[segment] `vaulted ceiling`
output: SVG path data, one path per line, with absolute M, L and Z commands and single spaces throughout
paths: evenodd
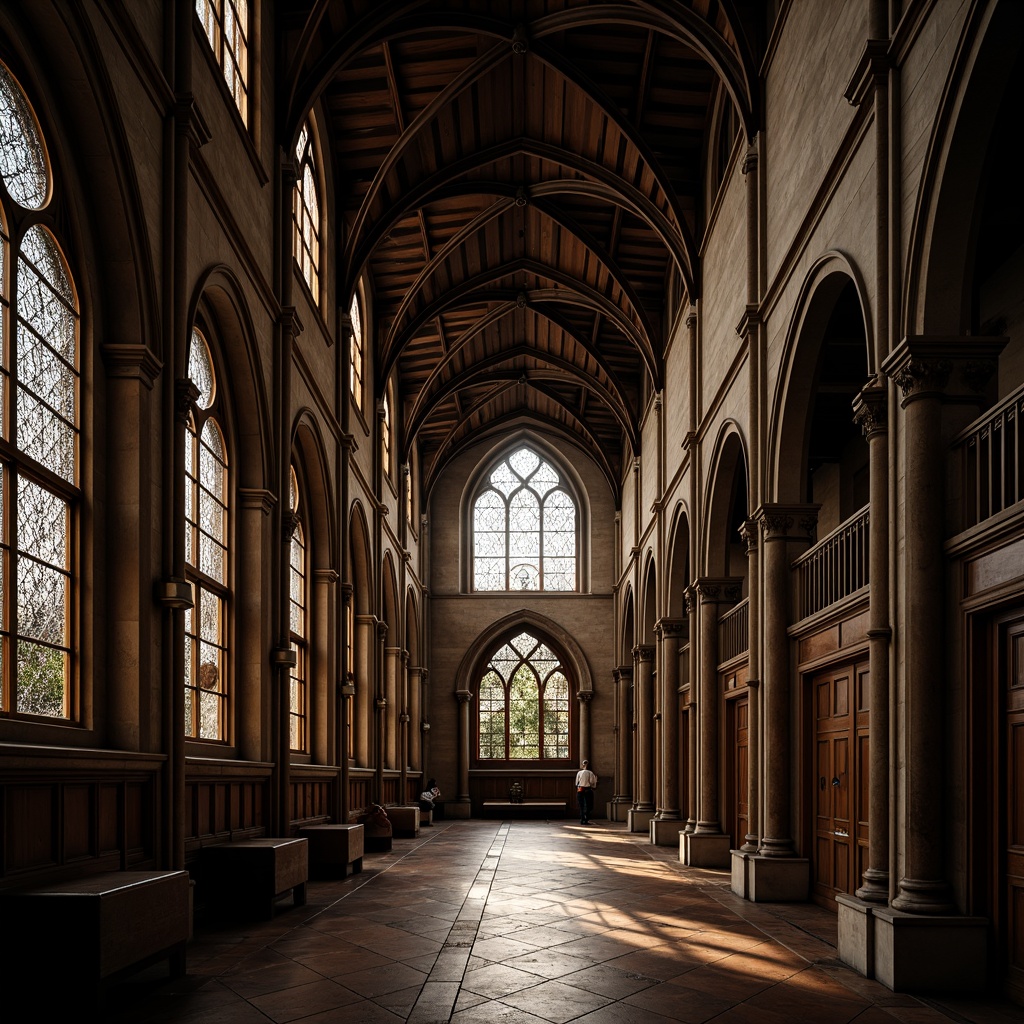
M 330 151 L 338 249 L 329 257 L 343 303 L 361 278 L 372 301 L 377 394 L 393 378 L 402 457 L 418 444 L 426 489 L 464 444 L 525 417 L 573 440 L 596 460 L 617 495 L 623 463 L 637 453 L 643 395 L 661 388 L 669 282 L 692 299 L 700 296 L 699 238 L 703 228 L 714 123 L 725 112 L 750 135 L 758 107 L 754 41 L 764 35 L 763 4 L 737 0 L 623 0 L 606 3 L 551 0 L 325 0 L 284 4 L 279 17 L 287 63 L 284 132 L 295 132 L 318 100 L 322 146 Z

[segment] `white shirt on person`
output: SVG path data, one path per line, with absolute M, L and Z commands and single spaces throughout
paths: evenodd
M 597 775 L 585 767 L 577 773 L 575 786 L 578 788 L 583 787 L 596 788 L 598 781 Z

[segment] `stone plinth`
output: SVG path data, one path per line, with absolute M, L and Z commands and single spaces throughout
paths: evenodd
M 682 833 L 680 837 L 680 858 L 686 865 L 695 867 L 726 868 L 730 867 L 730 851 L 731 841 L 729 835 L 710 833 L 705 834 L 697 833 Z
M 650 823 L 654 816 L 655 810 L 637 810 L 631 808 L 628 812 L 627 822 L 629 831 L 635 833 L 645 833 L 649 832 Z
M 681 820 L 668 820 L 653 818 L 649 824 L 650 844 L 660 846 L 677 846 L 679 835 L 685 827 L 686 822 Z
M 753 902 L 799 902 L 808 900 L 810 884 L 810 863 L 808 859 L 792 857 L 768 857 L 747 853 L 746 869 L 747 873 L 747 899 Z

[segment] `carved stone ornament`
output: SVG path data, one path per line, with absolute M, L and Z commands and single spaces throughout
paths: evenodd
M 698 597 L 697 592 L 694 586 L 688 586 L 684 591 L 683 595 L 685 608 L 688 615 L 694 612 L 698 603 Z
M 903 394 L 903 403 L 927 395 L 941 394 L 947 386 L 952 370 L 952 361 L 940 358 L 930 359 L 911 358 L 907 363 L 892 372 L 892 378 Z
M 716 578 L 714 579 L 700 579 L 696 581 L 695 586 L 700 599 L 701 603 L 723 603 L 734 604 L 739 600 L 742 592 L 742 585 L 740 581 L 727 578 Z
M 291 540 L 294 536 L 301 522 L 301 518 L 297 513 L 290 511 L 283 516 L 282 528 L 285 540 Z
M 765 540 L 793 540 L 804 541 L 813 540 L 817 525 L 817 515 L 821 505 L 814 504 L 762 504 L 755 513 L 754 518 L 760 525 Z
M 746 545 L 746 551 L 748 555 L 755 553 L 757 550 L 759 535 L 756 521 L 752 519 L 745 519 L 738 530 L 739 535 Z
M 793 525 L 794 520 L 792 516 L 781 513 L 766 513 L 761 517 L 760 521 L 763 532 L 766 536 L 783 535 L 787 535 Z
M 388 624 L 383 621 L 378 621 L 376 625 L 377 627 L 377 631 L 378 639 L 382 641 L 386 639 L 388 631 Z
M 852 404 L 854 422 L 860 426 L 864 437 L 868 439 L 887 430 L 888 406 L 886 387 L 875 384 L 869 384 L 856 396 Z
M 689 625 L 688 621 L 684 619 L 672 618 L 662 618 L 656 623 L 655 628 L 656 633 L 662 638 L 682 638 L 687 632 Z
M 196 402 L 200 396 L 200 390 L 189 377 L 175 381 L 175 410 L 177 419 L 181 423 L 186 424 Z
M 635 661 L 643 663 L 654 661 L 655 649 L 654 645 L 646 644 L 642 644 L 633 647 L 633 653 Z
M 458 690 L 455 695 L 457 700 L 460 705 L 468 704 L 471 700 L 473 695 L 470 691 L 462 690 Z
M 577 695 L 578 701 L 582 704 L 591 702 L 594 694 L 590 691 L 580 691 Z
M 960 368 L 960 376 L 969 390 L 978 394 L 983 393 L 989 382 L 998 369 L 998 362 L 993 359 L 977 359 L 965 361 Z

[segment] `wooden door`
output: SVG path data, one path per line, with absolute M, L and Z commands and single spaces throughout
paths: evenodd
M 728 702 L 727 707 L 728 735 L 728 761 L 727 798 L 728 824 L 734 849 L 738 849 L 744 842 L 749 829 L 749 808 L 748 804 L 749 786 L 749 697 L 745 695 Z
M 837 893 L 853 893 L 859 885 L 867 853 L 868 732 L 867 727 L 868 670 L 866 664 L 836 667 L 816 673 L 811 680 L 811 704 L 814 727 L 813 782 L 813 894 L 815 901 L 833 910 Z
M 1001 697 L 1004 713 L 1003 735 L 1005 755 L 1002 759 L 1001 773 L 1006 827 L 1000 842 L 1003 868 L 1001 881 L 1002 897 L 1001 917 L 1003 922 L 1001 937 L 1007 965 L 1006 985 L 1008 994 L 1018 1001 L 1024 1002 L 1024 619 L 1017 619 L 1004 627 L 1001 655 L 1001 675 L 1005 682 Z

